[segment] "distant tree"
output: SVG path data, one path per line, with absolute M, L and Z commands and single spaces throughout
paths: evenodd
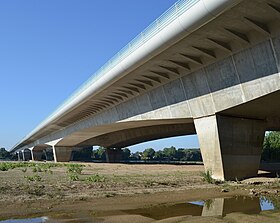
M 175 159 L 178 160 L 183 160 L 183 159 L 185 155 L 185 149 L 181 148 L 179 148 L 176 152 Z
M 263 145 L 262 156 L 262 160 L 267 161 L 280 161 L 280 132 L 275 132 L 268 132 L 265 136 Z
M 130 160 L 141 160 L 142 153 L 137 151 L 138 152 L 132 153 L 131 152 Z
M 122 156 L 124 161 L 128 161 L 129 160 L 131 155 L 131 151 L 127 148 L 123 148 L 122 151 Z
M 161 161 L 165 160 L 165 155 L 163 151 L 161 150 L 159 150 L 155 152 L 154 159 L 160 161 Z
M 93 150 L 92 153 L 92 155 L 93 159 L 98 160 L 106 161 L 106 149 L 105 147 L 101 147 L 101 145 L 97 150 Z
M 185 149 L 185 160 L 188 161 L 202 161 L 202 158 L 201 153 L 199 149 Z
M 11 156 L 9 152 L 4 148 L 2 148 L 4 147 L 0 148 L 0 159 L 9 159 Z
M 155 154 L 155 150 L 152 148 L 148 148 L 144 150 L 142 155 L 141 159 L 148 160 L 152 160 Z
M 175 160 L 177 151 L 175 147 L 173 146 L 169 147 L 171 148 L 165 148 L 164 147 L 163 152 L 165 156 L 168 160 Z

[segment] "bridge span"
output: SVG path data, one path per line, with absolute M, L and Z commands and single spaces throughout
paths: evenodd
M 197 134 L 199 141 L 205 168 L 211 172 L 214 178 L 222 180 L 249 177 L 257 174 L 265 131 L 272 130 L 280 130 L 280 2 L 276 0 L 180 0 L 134 39 L 99 70 L 52 114 L 22 140 L 12 148 L 13 153 L 30 149 L 34 160 L 38 159 L 45 147 L 52 147 L 55 161 L 69 161 L 72 151 L 89 146 L 98 145 L 110 148 L 119 148 L 154 139 L 191 134 Z

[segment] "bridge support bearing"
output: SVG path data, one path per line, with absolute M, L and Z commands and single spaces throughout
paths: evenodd
M 106 161 L 109 163 L 116 163 L 121 161 L 122 157 L 122 150 L 118 148 L 110 149 L 107 148 L 106 151 Z
M 247 119 L 241 118 L 229 117 L 218 115 L 195 119 L 194 121 L 199 141 L 204 164 L 205 171 L 210 171 L 214 179 L 221 180 L 229 180 L 242 179 L 247 177 L 256 176 L 259 168 L 261 153 L 265 130 L 265 122 L 260 120 Z
M 55 163 L 56 162 L 69 162 L 71 160 L 73 148 L 71 147 L 62 147 L 52 146 L 53 150 L 53 155 Z

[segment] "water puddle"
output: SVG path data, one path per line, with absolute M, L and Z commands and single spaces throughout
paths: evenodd
M 227 215 L 233 213 L 241 213 L 249 215 L 254 215 L 262 213 L 266 211 L 279 211 L 280 201 L 274 198 L 258 197 L 235 196 L 237 197 L 219 198 L 174 204 L 157 205 L 145 208 L 127 210 L 111 211 L 100 211 L 96 212 L 93 210 L 90 212 L 82 213 L 76 212 L 78 213 L 57 213 L 47 217 L 34 218 L 16 219 L 0 220 L 0 223 L 62 223 L 69 222 L 70 223 L 79 222 L 151 222 L 157 220 L 171 220 L 167 222 L 173 222 L 172 219 L 178 219 L 178 217 L 194 216 L 211 217 L 217 217 L 222 218 Z

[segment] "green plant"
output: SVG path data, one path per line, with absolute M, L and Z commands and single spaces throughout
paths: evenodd
M 9 169 L 9 165 L 6 163 L 0 163 L 0 171 L 8 171 Z
M 102 182 L 106 181 L 105 180 L 105 177 L 101 175 L 96 174 L 85 178 L 85 181 L 89 183 Z
M 41 181 L 42 180 L 41 176 L 40 176 L 36 174 L 32 176 L 25 176 L 23 177 L 29 181 Z
M 42 172 L 42 169 L 38 166 L 36 166 L 32 168 L 32 172 Z
M 69 177 L 70 180 L 73 181 L 79 181 L 79 176 L 76 174 L 70 174 Z
M 204 181 L 205 181 L 212 184 L 213 183 L 215 183 L 215 181 L 212 177 L 212 175 L 211 171 L 207 170 L 207 171 L 202 173 L 201 176 L 202 176 Z
M 23 169 L 20 170 L 25 173 L 27 170 L 27 168 L 23 168 Z
M 70 173 L 81 174 L 83 170 L 83 166 L 78 164 L 69 164 L 67 167 L 67 172 Z

